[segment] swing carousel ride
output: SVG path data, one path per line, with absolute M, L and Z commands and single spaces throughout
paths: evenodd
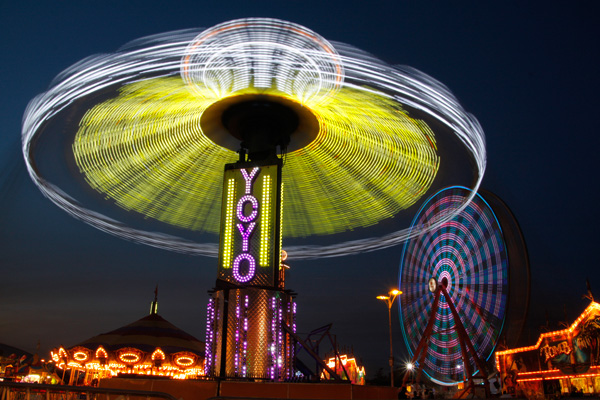
M 219 257 L 218 279 L 208 308 L 207 361 L 214 376 L 256 377 L 267 380 L 292 376 L 290 371 L 279 370 L 281 356 L 289 361 L 293 351 L 283 348 L 286 335 L 295 335 L 292 294 L 284 289 L 279 257 L 283 239 L 288 257 L 294 260 L 341 256 L 390 247 L 431 232 L 458 216 L 475 200 L 486 165 L 484 135 L 476 119 L 464 111 L 447 87 L 413 68 L 388 64 L 350 45 L 329 41 L 301 25 L 273 19 L 253 18 L 230 21 L 205 30 L 182 30 L 135 40 L 113 53 L 92 56 L 68 68 L 53 81 L 48 90 L 31 101 L 24 115 L 22 149 L 29 174 L 42 193 L 67 213 L 103 231 L 137 242 L 186 254 Z M 434 213 L 410 226 L 410 218 L 424 199 L 451 185 L 469 186 L 470 190 L 443 213 Z M 268 340 L 255 335 L 248 326 L 271 320 Z M 441 292 L 455 289 L 450 275 Z
M 130 240 L 178 252 L 215 257 L 218 253 L 222 166 L 240 159 L 239 150 L 251 143 L 236 126 L 253 118 L 229 118 L 230 114 L 265 112 L 278 121 L 269 128 L 288 131 L 286 140 L 276 143 L 279 155 L 285 160 L 283 230 L 289 259 L 310 259 L 344 255 L 394 246 L 417 234 L 400 220 L 423 196 L 455 183 L 478 189 L 485 169 L 485 137 L 476 119 L 464 111 L 449 90 L 432 78 L 408 66 L 392 66 L 350 45 L 328 41 L 305 27 L 285 21 L 258 18 L 230 21 L 209 29 L 176 31 L 135 40 L 116 52 L 92 56 L 68 68 L 53 81 L 48 90 L 32 100 L 26 109 L 23 125 L 23 153 L 30 176 L 45 196 L 71 215 L 99 229 Z M 329 236 L 326 244 L 316 245 L 313 236 Z M 468 172 L 454 173 L 468 159 Z

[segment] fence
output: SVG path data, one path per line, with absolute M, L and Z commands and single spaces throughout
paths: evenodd
M 178 400 L 170 394 L 162 392 L 129 390 L 104 388 L 99 388 L 84 386 L 76 386 L 37 384 L 10 382 L 0 382 L 0 400 Z

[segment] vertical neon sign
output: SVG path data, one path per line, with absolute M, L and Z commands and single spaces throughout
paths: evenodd
M 281 163 L 263 165 L 255 163 L 226 164 L 224 178 L 218 279 L 241 285 L 276 286 L 278 279 L 279 257 L 280 249 L 281 171 Z

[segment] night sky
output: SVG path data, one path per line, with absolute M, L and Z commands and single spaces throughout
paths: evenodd
M 367 51 L 392 64 L 410 65 L 432 76 L 448 86 L 466 110 L 477 117 L 487 135 L 488 165 L 482 187 L 502 197 L 520 223 L 529 253 L 532 283 L 526 342 L 534 343 L 547 315 L 552 329 L 561 321 L 572 321 L 585 306 L 586 278 L 600 298 L 600 280 L 594 254 L 598 251 L 598 148 L 597 95 L 600 91 L 600 16 L 596 2 L 505 2 L 303 1 L 190 1 L 166 2 L 150 1 L 60 2 L 26 1 L 0 3 L 0 103 L 0 272 L 0 342 L 34 352 L 39 340 L 41 356 L 46 358 L 51 347 L 69 346 L 147 315 L 155 286 L 159 285 L 159 315 L 204 341 L 207 292 L 216 282 L 216 259 L 182 255 L 134 244 L 99 231 L 72 218 L 41 195 L 25 172 L 20 145 L 21 119 L 28 101 L 45 89 L 59 72 L 91 54 L 111 52 L 132 39 L 183 28 L 207 27 L 239 17 L 272 17 L 300 23 L 330 40 L 348 43 Z M 298 329 L 301 334 L 331 322 L 339 344 L 352 347 L 371 375 L 380 367 L 387 371 L 388 345 L 387 307 L 374 298 L 397 285 L 401 246 L 356 256 L 314 261 L 289 261 L 292 269 L 286 286 L 298 293 Z M 397 315 L 393 322 L 396 360 L 407 360 Z

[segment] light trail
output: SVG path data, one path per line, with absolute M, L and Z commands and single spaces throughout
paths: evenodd
M 410 118 L 403 110 L 403 105 L 415 109 L 444 125 L 455 134 L 476 162 L 477 173 L 471 196 L 454 213 L 429 222 L 427 226 L 400 229 L 387 235 L 348 241 L 327 246 L 285 246 L 289 256 L 295 260 L 340 256 L 395 246 L 451 219 L 471 201 L 480 185 L 486 166 L 485 136 L 477 120 L 465 111 L 446 87 L 434 79 L 410 67 L 390 65 L 350 45 L 328 41 L 304 27 L 283 21 L 264 19 L 244 19 L 222 24 L 207 30 L 185 30 L 156 35 L 134 41 L 114 53 L 92 56 L 74 65 L 55 78 L 49 89 L 32 100 L 25 111 L 22 133 L 22 148 L 28 172 L 43 194 L 71 215 L 101 230 L 133 241 L 183 253 L 217 257 L 217 243 L 196 243 L 179 237 L 136 229 L 85 207 L 43 176 L 35 164 L 35 145 L 47 122 L 60 117 L 60 113 L 85 97 L 117 86 L 136 97 L 145 84 L 156 82 L 161 89 L 149 94 L 145 101 L 153 100 L 135 109 L 121 106 L 121 113 L 137 117 L 153 117 L 160 108 L 157 99 L 172 95 L 182 101 L 169 103 L 182 109 L 196 107 L 199 113 L 222 98 L 243 92 L 274 93 L 298 102 L 319 118 L 321 135 L 305 148 L 286 154 L 286 208 L 284 232 L 293 236 L 336 233 L 373 224 L 395 215 L 415 203 L 431 184 L 439 164 L 431 150 L 435 140 L 424 122 Z M 94 157 L 105 160 L 119 154 L 111 147 L 87 152 L 74 145 L 75 156 L 87 180 L 97 184 L 96 189 L 114 196 L 123 208 L 144 209 L 147 205 L 129 201 L 131 189 L 120 187 L 112 189 L 110 176 L 129 168 L 100 163 L 102 168 L 89 164 Z M 152 217 L 177 226 L 215 232 L 215 221 L 192 221 L 187 215 L 195 215 L 205 204 L 201 202 L 178 218 L 167 208 L 153 211 Z M 359 185 L 343 164 L 354 162 L 374 190 L 352 191 Z M 235 153 L 215 145 L 211 150 L 222 155 L 209 163 L 214 166 L 235 160 Z M 327 203 L 318 213 L 314 204 L 305 205 L 301 212 L 294 212 L 295 205 L 288 200 L 303 196 L 317 203 Z M 337 204 L 350 204 L 349 195 L 366 215 L 359 218 L 355 208 L 343 213 Z M 302 182 L 296 178 L 318 170 L 317 163 L 327 166 L 322 172 L 316 172 L 311 181 Z M 84 119 L 89 122 L 100 109 L 111 105 L 107 102 L 94 107 Z M 316 189 L 322 183 L 334 198 L 327 200 Z M 344 163 L 333 162 L 332 149 L 346 156 Z M 144 131 L 130 119 L 130 137 Z M 202 141 L 204 133 L 188 128 L 184 132 Z M 380 178 L 372 165 L 379 165 L 380 171 L 396 171 Z M 353 148 L 344 139 L 349 135 L 359 141 Z M 159 185 L 170 185 L 174 178 L 165 175 Z M 86 130 L 79 126 L 78 139 L 87 140 Z M 394 187 L 406 188 L 410 195 L 394 191 Z M 127 104 L 120 94 L 114 101 L 122 105 Z M 174 81 L 183 82 L 179 88 L 168 87 Z M 168 147 L 177 139 L 167 135 Z M 111 182 L 126 181 L 127 174 Z M 186 185 L 181 192 L 197 190 Z M 303 213 L 309 213 L 304 222 L 299 217 Z M 154 186 L 147 186 L 147 192 L 152 194 Z M 135 161 L 134 157 L 127 156 L 127 162 Z M 180 116 L 191 118 L 189 111 Z

